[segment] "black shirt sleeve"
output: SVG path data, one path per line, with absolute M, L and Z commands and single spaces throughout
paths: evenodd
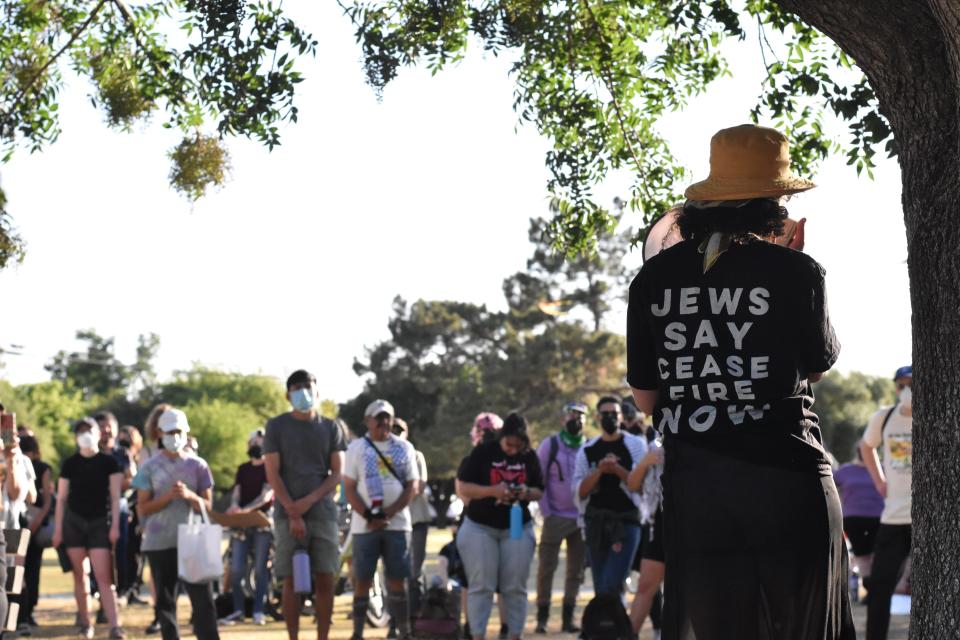
M 657 389 L 659 385 L 659 377 L 656 362 L 656 341 L 649 323 L 646 307 L 648 303 L 644 298 L 642 286 L 643 270 L 630 285 L 627 315 L 627 380 L 631 387 L 638 389 L 651 390 Z
M 74 470 L 74 456 L 71 456 L 62 463 L 60 477 L 69 480 L 73 476 Z
M 112 475 L 123 471 L 117 459 L 112 456 L 106 456 L 106 460 L 104 464 L 108 475 Z
M 525 462 L 526 470 L 527 486 L 543 490 L 544 488 L 544 481 L 539 459 L 535 451 L 532 449 L 525 454 L 526 459 Z
M 840 350 L 840 345 L 829 318 L 825 286 L 825 272 L 821 266 L 813 262 L 810 283 L 805 292 L 804 307 L 805 320 L 802 329 L 801 361 L 806 373 L 818 373 L 828 371 L 837 360 Z
M 477 446 L 462 462 L 458 470 L 457 477 L 460 481 L 477 484 L 486 484 L 483 479 L 482 467 L 483 463 L 481 453 L 482 447 Z

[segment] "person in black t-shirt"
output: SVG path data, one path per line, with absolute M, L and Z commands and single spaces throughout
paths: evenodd
M 245 594 L 242 582 L 248 572 L 248 556 L 252 548 L 254 556 L 254 577 L 256 588 L 253 603 L 253 624 L 258 625 L 267 624 L 264 610 L 269 582 L 268 554 L 273 540 L 272 528 L 268 527 L 234 530 L 231 539 L 231 588 L 234 611 L 221 620 L 221 624 L 230 624 L 243 620 L 245 613 Z M 249 435 L 247 452 L 250 460 L 238 466 L 230 507 L 226 510 L 228 514 L 252 512 L 258 510 L 269 511 L 273 502 L 273 491 L 267 482 L 262 452 L 263 430 L 258 428 Z
M 119 507 L 122 473 L 115 459 L 111 456 L 98 450 L 100 436 L 98 423 L 90 418 L 84 418 L 74 425 L 79 452 L 65 460 L 62 465 L 58 486 L 53 547 L 63 544 L 71 561 L 73 571 L 75 595 L 81 627 L 80 637 L 92 638 L 95 632 L 89 616 L 86 574 L 84 570 L 84 560 L 89 557 L 100 592 L 101 602 L 111 628 L 110 638 L 126 637 L 119 623 L 114 589 L 111 552 L 119 537 Z
M 460 491 L 469 501 L 463 523 L 457 532 L 457 547 L 465 566 L 469 584 L 468 601 L 468 615 L 474 639 L 480 640 L 484 637 L 492 607 L 493 595 L 498 586 L 505 613 L 509 636 L 516 640 L 522 634 L 527 608 L 527 580 L 536 543 L 528 503 L 542 497 L 543 479 L 537 454 L 530 448 L 526 419 L 517 414 L 511 414 L 505 419 L 496 441 L 478 445 L 459 469 Z M 519 507 L 522 523 L 518 538 L 511 535 L 511 512 L 515 504 Z
M 44 547 L 38 544 L 37 532 L 43 529 L 49 532 L 52 519 L 53 484 L 51 466 L 41 459 L 39 444 L 33 435 L 21 436 L 20 445 L 21 451 L 30 459 L 35 471 L 37 499 L 28 509 L 28 522 L 27 527 L 32 534 L 24 564 L 24 590 L 19 597 L 20 609 L 18 619 L 18 630 L 38 626 L 32 612 L 38 603 L 42 558 Z M 46 544 L 50 542 L 48 537 Z
M 627 486 L 628 476 L 634 468 L 646 460 L 647 446 L 645 439 L 622 431 L 620 427 L 622 417 L 620 398 L 606 395 L 598 401 L 597 409 L 603 433 L 584 444 L 577 456 L 573 481 L 573 491 L 579 505 L 595 592 L 620 595 L 629 574 L 640 537 L 640 520 L 638 498 Z
M 639 409 L 652 414 L 665 446 L 663 530 L 666 580 L 663 639 L 672 640 L 691 634 L 702 640 L 777 638 L 788 640 L 846 640 L 855 636 L 846 586 L 846 561 L 839 501 L 822 443 L 811 387 L 836 361 L 840 348 L 828 317 L 823 267 L 802 252 L 805 223 L 788 219 L 782 197 L 814 187 L 813 183 L 790 174 L 788 140 L 779 132 L 753 124 L 718 131 L 711 141 L 710 177 L 688 188 L 683 210 L 670 212 L 682 240 L 650 257 L 630 287 L 627 334 L 628 379 Z

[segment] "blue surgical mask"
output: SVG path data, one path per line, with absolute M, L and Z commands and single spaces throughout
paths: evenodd
M 314 406 L 314 395 L 311 389 L 299 389 L 290 393 L 290 400 L 293 407 L 296 411 L 304 413 L 311 411 Z
M 186 445 L 187 439 L 185 435 L 181 433 L 182 434 L 171 434 L 163 435 L 161 439 L 164 448 L 169 451 L 178 452 Z

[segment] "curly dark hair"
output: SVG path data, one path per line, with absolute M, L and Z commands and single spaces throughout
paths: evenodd
M 683 239 L 704 239 L 714 232 L 732 233 L 739 240 L 753 234 L 763 237 L 782 233 L 784 224 L 788 214 L 787 210 L 776 200 L 768 198 L 756 198 L 739 207 L 718 207 L 703 209 L 691 206 L 689 202 L 685 204 L 675 220 Z

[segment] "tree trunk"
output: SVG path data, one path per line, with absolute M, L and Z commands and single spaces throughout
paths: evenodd
M 778 4 L 828 35 L 863 68 L 880 100 L 881 110 L 891 123 L 899 149 L 911 288 L 914 378 L 913 535 L 913 605 L 909 637 L 925 640 L 960 638 L 960 364 L 960 168 L 960 4 L 955 0 L 857 0 L 840 3 L 833 0 L 776 0 Z M 859 254 L 868 261 L 869 247 L 862 247 Z M 905 334 L 887 336 L 889 341 L 905 339 Z M 877 299 L 878 313 L 886 302 Z M 902 363 L 890 363 L 891 370 Z

